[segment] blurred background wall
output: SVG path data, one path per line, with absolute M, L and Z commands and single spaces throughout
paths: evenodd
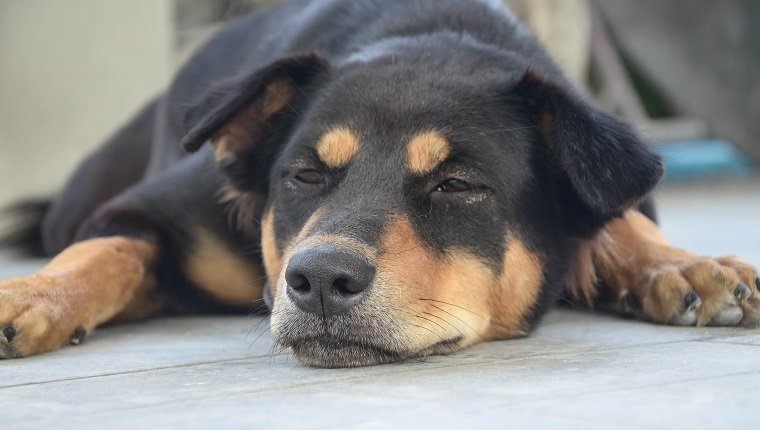
M 95 147 L 149 98 L 158 93 L 168 80 L 173 67 L 173 8 L 169 0 L 1 0 L 0 5 L 0 205 L 22 196 L 49 194 L 55 190 L 86 152 Z
M 226 21 L 279 1 L 275 0 L 0 0 L 0 207 L 20 197 L 49 195 L 55 191 L 85 154 L 101 143 L 106 137 L 167 84 L 173 72 L 204 39 Z M 595 94 L 600 105 L 630 121 L 656 141 L 683 140 L 699 141 L 714 135 L 730 140 L 760 161 L 760 52 L 760 0 L 599 0 L 504 0 L 537 34 L 568 74 Z M 717 153 L 709 151 L 698 160 L 715 161 Z M 723 145 L 718 156 L 737 157 Z

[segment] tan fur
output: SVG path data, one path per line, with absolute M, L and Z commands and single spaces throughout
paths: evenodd
M 235 154 L 243 151 L 261 138 L 266 131 L 265 126 L 268 119 L 284 110 L 295 97 L 295 89 L 290 81 L 282 79 L 271 82 L 266 88 L 263 94 L 259 97 L 249 106 L 242 110 L 217 133 L 213 140 L 216 162 L 235 160 Z
M 543 276 L 540 260 L 518 240 L 512 240 L 504 260 L 504 272 L 499 276 L 476 256 L 462 249 L 453 249 L 442 255 L 436 255 L 430 252 L 417 236 L 409 220 L 397 216 L 390 225 L 383 243 L 383 252 L 378 260 L 378 271 L 386 272 L 392 286 L 396 285 L 394 306 L 406 306 L 416 318 L 407 319 L 410 324 L 408 337 L 421 339 L 426 346 L 447 338 L 462 336 L 458 348 L 485 340 L 524 336 L 526 332 L 525 319 L 537 299 Z
M 450 142 L 442 135 L 436 131 L 426 131 L 418 134 L 411 139 L 406 150 L 406 167 L 410 172 L 420 175 L 427 174 L 448 158 L 452 150 Z
M 314 217 L 309 220 L 285 255 L 285 265 L 292 254 L 302 249 L 328 245 L 341 247 L 362 256 L 375 264 L 376 272 L 372 285 L 356 311 L 358 320 L 372 321 L 377 325 L 384 328 L 383 343 L 386 347 L 402 351 L 412 351 L 416 355 L 450 352 L 484 340 L 522 336 L 526 334 L 526 318 L 535 302 L 543 277 L 541 261 L 518 240 L 513 237 L 504 261 L 507 266 L 502 274 L 497 273 L 483 260 L 464 249 L 450 249 L 443 253 L 435 253 L 418 236 L 410 220 L 404 215 L 392 215 L 389 220 L 377 251 L 346 236 L 338 237 L 313 231 Z M 272 320 L 272 333 L 277 338 L 289 313 L 297 311 L 285 292 L 285 280 L 280 274 Z
M 495 276 L 492 271 L 476 258 L 463 251 L 456 251 L 449 255 L 433 255 L 421 241 L 409 220 L 401 216 L 395 216 L 388 225 L 377 263 L 377 270 L 386 281 L 380 288 L 393 289 L 388 293 L 394 302 L 386 304 L 389 308 L 405 310 L 399 317 L 406 332 L 407 342 L 418 348 L 424 348 L 446 339 L 463 336 L 460 347 L 477 342 L 487 329 L 491 319 L 487 302 L 489 287 L 493 285 Z
M 538 300 L 539 294 L 544 280 L 543 265 L 540 258 L 526 247 L 524 243 L 517 237 L 507 237 L 508 246 L 502 264 L 502 273 L 498 281 L 498 288 L 492 290 L 491 299 L 492 314 L 494 320 L 487 338 L 500 339 L 527 335 L 529 329 L 527 318 Z
M 270 283 L 274 286 L 282 270 L 283 264 L 283 256 L 278 244 L 275 229 L 274 205 L 271 205 L 263 216 L 261 228 L 261 241 L 263 261 L 266 273 Z
M 593 265 L 593 275 L 574 276 L 583 280 L 574 287 L 578 296 L 591 297 L 597 285 L 590 284 L 597 279 L 610 289 L 610 296 L 615 300 L 621 300 L 628 294 L 633 294 L 640 306 L 640 310 L 646 317 L 659 322 L 672 322 L 684 311 L 684 297 L 694 290 L 703 302 L 697 311 L 697 324 L 703 325 L 708 323 L 725 308 L 736 303 L 733 292 L 740 283 L 750 286 L 754 284 L 753 269 L 749 266 L 735 259 L 715 259 L 697 256 L 669 245 L 659 228 L 644 215 L 634 210 L 629 210 L 622 217 L 611 222 L 593 240 L 584 245 L 590 251 L 579 254 L 580 261 L 575 272 L 586 270 L 589 265 Z M 759 301 L 754 297 L 742 304 L 745 309 L 745 315 L 757 312 Z
M 274 206 L 270 206 L 263 219 L 262 226 L 262 248 L 264 263 L 268 278 L 275 293 L 278 290 L 281 278 L 284 276 L 283 271 L 293 253 L 295 247 L 305 239 L 315 224 L 322 216 L 324 211 L 321 208 L 316 210 L 309 218 L 304 225 L 298 235 L 287 243 L 282 251 L 280 251 L 274 229 Z
M 144 308 L 144 298 L 151 293 L 156 283 L 150 271 L 156 255 L 155 243 L 121 237 L 108 237 L 88 240 L 73 245 L 63 251 L 39 272 L 33 275 L 0 282 L 0 327 L 11 326 L 18 332 L 11 345 L 0 345 L 0 356 L 25 356 L 53 350 L 68 342 L 77 330 L 91 331 L 98 325 L 116 317 L 127 319 L 149 314 L 156 311 L 157 301 L 153 308 Z M 134 308 L 142 308 L 138 316 Z
M 505 269 L 502 274 L 496 273 L 478 257 L 463 249 L 452 249 L 442 254 L 435 254 L 421 241 L 408 218 L 397 215 L 390 218 L 378 251 L 348 238 L 317 233 L 310 236 L 314 216 L 307 224 L 286 253 L 285 265 L 290 255 L 300 249 L 325 245 L 340 246 L 375 263 L 377 272 L 366 307 L 372 311 L 366 317 L 386 322 L 390 331 L 395 327 L 394 339 L 406 348 L 423 351 L 440 342 L 459 338 L 458 343 L 450 348 L 456 349 L 487 339 L 517 337 L 526 335 L 526 318 L 537 299 L 543 276 L 540 259 L 516 239 L 512 239 L 504 258 Z M 280 305 L 288 300 L 280 291 Z
M 553 134 L 554 130 L 553 121 L 553 116 L 551 113 L 544 111 L 541 115 L 539 120 L 538 129 L 541 134 L 549 145 L 553 145 Z
M 288 80 L 280 79 L 272 82 L 268 85 L 263 96 L 261 112 L 265 117 L 269 117 L 284 110 L 295 98 L 296 94 L 296 89 L 293 83 Z
M 320 159 L 327 167 L 336 169 L 344 167 L 359 153 L 359 138 L 350 130 L 343 127 L 338 127 L 330 130 L 320 137 L 316 144 L 315 148 Z
M 263 279 L 259 270 L 250 262 L 237 255 L 222 241 L 206 230 L 200 229 L 194 233 L 195 246 L 183 266 L 183 270 L 189 280 L 201 289 L 223 304 L 242 306 L 256 308 L 261 304 L 257 301 L 262 297 Z

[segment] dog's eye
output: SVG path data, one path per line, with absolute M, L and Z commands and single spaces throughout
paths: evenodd
M 471 190 L 473 188 L 467 182 L 457 179 L 449 179 L 437 185 L 434 189 L 435 192 L 443 192 L 447 193 L 462 192 Z
M 323 175 L 319 172 L 315 170 L 304 170 L 295 174 L 294 178 L 298 181 L 305 184 L 309 184 L 314 185 L 323 183 Z

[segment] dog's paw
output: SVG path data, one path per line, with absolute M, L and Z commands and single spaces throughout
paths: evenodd
M 83 325 L 71 318 L 71 302 L 60 294 L 60 280 L 42 275 L 34 275 L 0 282 L 0 358 L 18 358 L 54 350 L 68 343 L 77 344 L 83 339 L 87 332 Z
M 645 268 L 640 278 L 640 282 L 646 285 L 637 293 L 627 292 L 620 297 L 620 305 L 624 312 L 635 314 L 641 318 L 656 322 L 677 325 L 710 325 L 723 326 L 732 325 L 755 326 L 760 322 L 760 280 L 756 269 L 735 257 L 707 258 L 695 258 L 683 262 L 655 264 Z

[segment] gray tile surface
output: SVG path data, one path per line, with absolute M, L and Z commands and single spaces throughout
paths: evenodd
M 0 361 L 0 408 L 3 428 L 164 428 L 255 428 L 563 428 L 598 429 L 683 428 L 756 428 L 760 423 L 760 329 L 667 327 L 568 310 L 553 310 L 529 339 L 482 344 L 451 356 L 359 369 L 327 370 L 304 368 L 286 353 L 273 354 L 265 317 L 203 317 L 158 319 L 146 323 L 104 328 L 95 332 L 83 345 L 28 359 Z M 760 181 L 700 186 L 670 186 L 661 192 L 660 214 L 663 227 L 674 243 L 704 254 L 734 253 L 760 265 L 760 221 Z M 0 255 L 0 277 L 33 271 L 40 262 L 16 261 Z

